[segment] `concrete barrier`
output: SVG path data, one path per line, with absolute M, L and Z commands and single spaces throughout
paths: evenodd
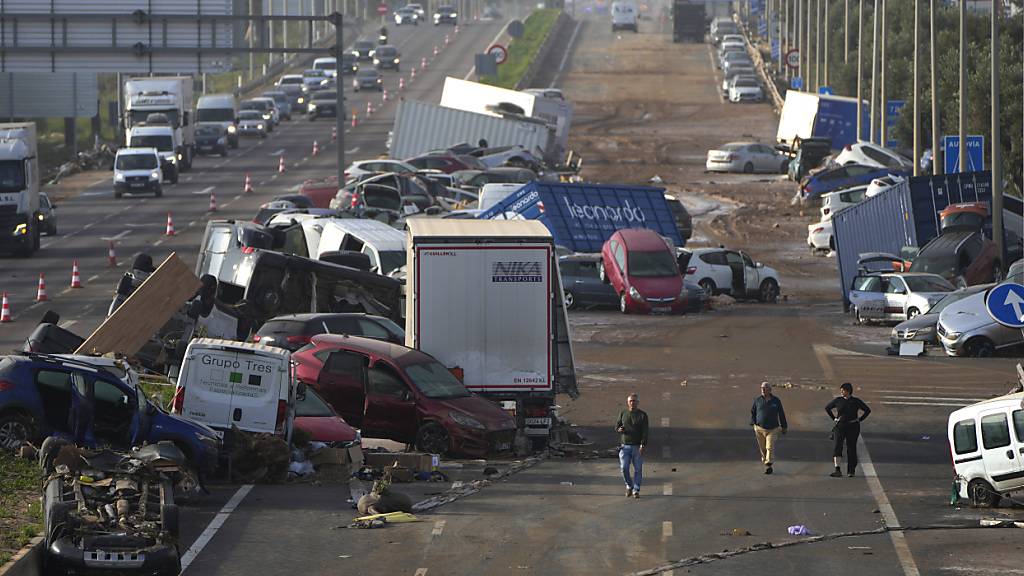
M 22 548 L 13 558 L 0 568 L 0 576 L 39 576 L 41 573 L 41 563 L 43 544 L 43 537 L 39 536 L 32 539 L 29 544 Z

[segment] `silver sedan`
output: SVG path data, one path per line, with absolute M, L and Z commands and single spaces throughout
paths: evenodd
M 756 172 L 779 173 L 786 173 L 790 159 L 788 156 L 768 145 L 754 142 L 732 142 L 708 151 L 706 163 L 706 171 L 713 172 L 736 172 L 751 173 Z

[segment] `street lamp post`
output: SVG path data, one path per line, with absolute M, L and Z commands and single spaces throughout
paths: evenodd
M 958 150 L 959 156 L 958 170 L 963 173 L 967 166 L 966 125 L 966 0 L 960 0 L 959 7 L 959 122 L 958 130 L 959 142 Z
M 878 48 L 879 26 L 879 0 L 874 0 L 873 25 L 873 42 L 872 49 L 870 111 L 870 124 L 869 133 L 871 142 L 877 143 L 877 135 L 876 131 L 878 126 L 877 103 Z
M 1005 252 L 1003 212 L 1003 196 L 1001 154 L 1000 108 L 1000 32 L 1001 0 L 992 0 L 991 29 L 991 157 L 993 238 L 996 244 L 1000 263 L 1006 263 Z
M 863 22 L 864 0 L 859 0 L 858 15 L 857 62 L 856 101 L 857 99 L 856 112 L 856 141 L 863 141 L 863 99 L 862 84 L 863 74 L 862 70 L 863 64 Z
M 932 164 L 933 175 L 939 175 L 943 173 L 944 167 L 940 160 L 939 137 L 940 118 L 939 117 L 937 92 L 938 88 L 938 83 L 936 71 L 936 24 L 935 19 L 936 9 L 935 0 L 930 0 L 930 72 L 931 90 Z
M 913 163 L 913 176 L 919 176 L 920 146 L 920 129 L 919 90 L 920 86 L 919 77 L 919 39 L 920 17 L 919 0 L 914 0 L 913 31 L 913 105 L 912 111 L 913 135 L 913 151 L 912 155 Z

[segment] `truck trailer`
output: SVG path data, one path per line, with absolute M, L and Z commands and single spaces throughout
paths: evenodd
M 673 42 L 678 43 L 682 42 L 699 43 L 704 41 L 706 25 L 706 7 L 704 1 L 675 0 L 672 7 L 673 29 Z
M 152 122 L 151 114 L 162 115 L 174 130 L 175 161 L 179 171 L 188 171 L 191 167 L 192 159 L 195 155 L 193 95 L 193 80 L 191 76 L 156 76 L 154 77 L 131 78 L 125 81 L 124 90 L 124 127 L 127 141 L 130 141 L 132 127 Z
M 554 240 L 543 224 L 535 221 L 492 221 L 429 219 L 409 219 L 408 226 L 406 345 L 430 354 L 459 376 L 469 390 L 488 397 L 515 415 L 520 437 L 532 439 L 535 446 L 546 443 L 556 416 L 554 410 L 556 394 L 563 393 L 573 398 L 578 396 L 574 363 Z
M 858 139 L 856 134 L 857 100 L 853 98 L 808 93 L 789 90 L 786 95 L 777 130 L 777 143 L 792 148 L 796 140 L 805 140 L 811 138 L 829 139 L 833 150 L 842 150 L 845 146 L 867 139 L 866 131 L 870 125 L 868 102 L 864 102 L 861 107 L 863 119 L 862 124 L 863 136 Z
M 13 252 L 21 256 L 30 256 L 40 247 L 39 173 L 37 151 L 36 127 L 34 123 L 0 123 L 0 251 Z

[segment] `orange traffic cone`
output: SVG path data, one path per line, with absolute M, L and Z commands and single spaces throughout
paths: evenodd
M 82 288 L 79 266 L 77 260 L 73 260 L 73 266 L 72 275 L 70 288 L 75 289 Z
M 419 66 L 423 69 L 427 69 L 428 67 L 428 63 L 426 57 L 422 57 L 421 60 L 421 66 Z
M 446 46 L 449 44 L 450 40 L 449 36 L 447 33 L 444 38 L 444 45 Z
M 172 216 L 170 212 L 167 213 L 167 218 L 165 236 L 173 236 L 176 234 L 175 231 Z
M 319 148 L 318 143 L 315 139 L 313 142 L 312 153 L 313 157 L 314 156 L 318 155 L 319 151 Z
M 216 212 L 218 209 L 215 194 L 213 191 L 210 195 L 210 200 L 208 210 L 208 212 Z
M 368 117 L 373 114 L 373 109 L 372 102 L 367 101 L 366 112 L 366 116 Z
M 386 89 L 384 90 L 382 90 L 382 100 L 383 102 L 387 102 L 388 98 L 388 94 Z
M 337 128 L 338 127 L 334 126 L 332 128 L 331 143 L 336 143 L 338 134 L 337 132 Z M 355 117 L 353 113 L 353 128 L 355 125 Z
M 400 91 L 404 90 L 405 86 L 405 82 L 404 78 L 400 78 L 399 80 L 398 87 L 399 91 Z
M 284 155 L 282 154 L 279 158 L 279 162 L 278 173 L 283 173 L 286 171 L 286 167 Z
M 353 128 L 357 127 L 358 122 L 357 119 L 357 112 L 354 108 L 352 112 L 351 123 L 351 127 Z M 336 138 L 333 138 L 331 142 L 336 141 Z
M 410 83 L 415 79 L 416 75 L 416 69 L 417 68 L 413 67 L 410 72 Z
M 11 315 L 7 292 L 6 291 L 2 293 L 2 308 L 0 308 L 0 323 L 8 323 L 13 321 Z
M 110 240 L 108 250 L 108 267 L 116 267 L 117 263 L 116 256 L 114 248 L 114 242 Z
M 251 180 L 250 174 L 246 172 L 244 184 L 243 193 L 250 194 L 254 192 Z
M 48 300 L 45 283 L 44 273 L 40 273 L 39 276 L 36 301 L 39 302 L 43 302 Z

